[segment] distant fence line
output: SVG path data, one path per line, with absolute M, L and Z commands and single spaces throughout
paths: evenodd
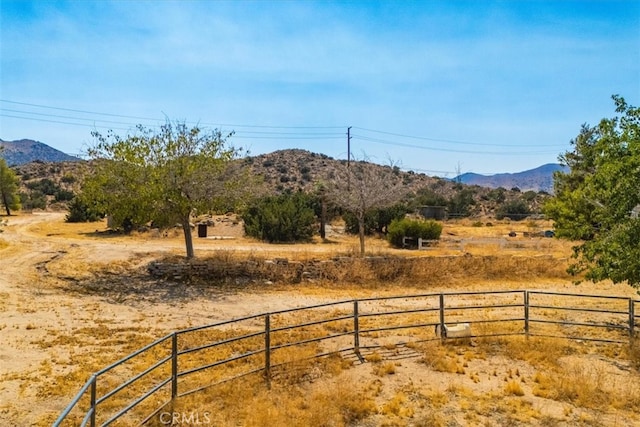
M 64 425 L 72 412 L 83 400 L 85 408 L 80 426 L 109 425 L 127 415 L 153 396 L 165 399 L 161 404 L 136 414 L 136 422 L 145 425 L 177 398 L 197 392 L 229 380 L 252 374 L 261 374 L 269 385 L 275 368 L 285 369 L 292 360 L 284 361 L 274 356 L 282 349 L 315 345 L 311 357 L 316 358 L 349 352 L 364 361 L 361 353 L 364 349 L 381 348 L 381 340 L 396 338 L 400 335 L 417 343 L 432 340 L 446 340 L 445 336 L 435 336 L 434 329 L 443 332 L 447 324 L 469 323 L 473 331 L 471 337 L 526 336 L 553 337 L 615 343 L 631 343 L 636 337 L 640 315 L 635 312 L 640 300 L 625 297 L 524 290 L 431 293 L 345 300 L 254 315 L 222 322 L 180 330 L 167 335 L 93 374 L 56 420 L 54 426 Z M 123 380 L 121 375 L 113 375 L 120 383 L 114 386 L 109 375 L 128 362 L 143 357 L 153 358 L 144 370 Z M 213 382 L 204 381 L 195 374 L 221 367 L 228 375 Z M 124 402 L 116 409 L 110 407 L 101 412 L 101 405 L 116 397 Z M 152 382 L 140 390 L 133 390 L 145 377 Z M 223 347 L 231 349 L 212 356 L 206 353 Z M 298 324 L 280 323 L 291 318 L 284 315 L 294 315 Z M 591 335 L 594 330 L 604 330 L 607 335 Z M 117 396 L 127 391 L 137 396 Z M 191 377 L 195 384 L 187 383 Z

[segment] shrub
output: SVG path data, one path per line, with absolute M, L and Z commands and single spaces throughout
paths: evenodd
M 521 220 L 527 217 L 531 212 L 529 208 L 525 202 L 521 200 L 513 200 L 515 201 L 506 202 L 499 207 L 496 212 L 496 219 L 502 219 L 507 217 L 513 220 Z
M 75 194 L 71 191 L 60 189 L 55 194 L 55 201 L 57 202 L 68 201 L 72 200 L 75 196 Z
M 62 182 L 68 184 L 70 184 L 76 182 L 76 178 L 73 175 L 69 174 L 65 174 L 61 179 Z
M 42 192 L 38 191 L 32 191 L 27 193 L 25 192 L 19 192 L 22 208 L 26 210 L 39 209 L 45 209 L 47 204 L 46 196 Z
M 104 218 L 104 214 L 100 212 L 98 208 L 90 205 L 82 199 L 75 196 L 69 204 L 68 209 L 68 213 L 65 218 L 65 221 L 71 223 L 100 221 L 100 219 Z
M 281 195 L 265 197 L 256 201 L 242 216 L 244 223 L 245 233 L 249 236 L 272 243 L 306 241 L 310 240 L 313 234 L 315 219 L 311 198 L 303 193 L 292 194 L 286 193 Z
M 385 208 L 375 209 L 369 212 L 365 216 L 365 234 L 370 235 L 376 232 L 384 234 L 388 233 L 388 228 L 392 221 L 396 219 L 403 219 L 408 211 L 407 206 L 401 203 Z M 342 215 L 345 222 L 345 232 L 352 234 L 359 234 L 359 224 L 355 214 L 348 212 L 346 212 Z
M 27 183 L 26 187 L 33 191 L 39 191 L 45 195 L 49 195 L 54 196 L 60 189 L 59 185 L 49 178 L 45 178 L 34 182 Z
M 393 220 L 389 226 L 389 231 L 387 237 L 392 246 L 399 248 L 403 248 L 403 237 L 421 238 L 427 240 L 439 240 L 442 230 L 442 225 L 436 221 L 432 220 L 425 221 L 421 220 L 401 219 L 401 220 Z

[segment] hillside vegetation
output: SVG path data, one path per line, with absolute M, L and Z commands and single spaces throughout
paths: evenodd
M 412 206 L 429 205 L 447 206 L 450 217 L 471 216 L 498 216 L 511 206 L 526 206 L 525 212 L 534 214 L 540 213 L 542 205 L 549 196 L 546 192 L 521 191 L 517 188 L 508 189 L 502 188 L 493 189 L 474 185 L 467 185 L 449 180 L 411 171 L 402 171 L 397 167 L 384 166 L 370 163 L 371 168 L 390 168 L 408 190 L 410 195 L 407 200 Z M 249 168 L 252 175 L 263 177 L 263 191 L 267 194 L 279 194 L 287 192 L 314 192 L 319 184 L 331 182 L 340 166 L 347 160 L 337 160 L 325 155 L 297 149 L 290 149 L 254 156 L 245 157 L 236 161 Z M 61 194 L 60 190 L 69 191 L 76 194 L 80 191 L 83 178 L 93 167 L 93 162 L 42 162 L 38 161 L 14 167 L 16 173 L 21 179 L 21 189 L 24 209 L 41 209 L 64 210 L 69 197 L 65 192 Z

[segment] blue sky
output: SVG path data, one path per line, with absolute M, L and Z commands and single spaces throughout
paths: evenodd
M 352 126 L 351 153 L 382 164 L 392 160 L 404 169 L 451 177 L 458 171 L 483 173 L 516 172 L 556 161 L 558 154 L 568 149 L 583 123 L 596 124 L 601 118 L 614 116 L 612 94 L 621 94 L 632 105 L 640 104 L 640 1 L 633 1 L 73 1 L 23 1 L 1 0 L 0 139 L 36 139 L 68 153 L 80 153 L 93 142 L 89 132 L 111 129 L 124 135 L 138 123 L 154 127 L 167 118 L 237 132 L 230 142 L 258 154 L 286 148 L 301 148 L 339 158 L 347 158 L 347 127 Z

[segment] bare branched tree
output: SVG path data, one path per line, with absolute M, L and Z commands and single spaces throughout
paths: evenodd
M 327 189 L 327 195 L 333 203 L 356 216 L 359 227 L 360 253 L 364 256 L 365 250 L 365 217 L 369 210 L 388 207 L 399 201 L 407 191 L 403 186 L 401 178 L 394 170 L 393 165 L 383 167 L 362 160 L 357 162 L 351 162 L 350 165 L 345 164 L 337 170 L 332 182 Z

